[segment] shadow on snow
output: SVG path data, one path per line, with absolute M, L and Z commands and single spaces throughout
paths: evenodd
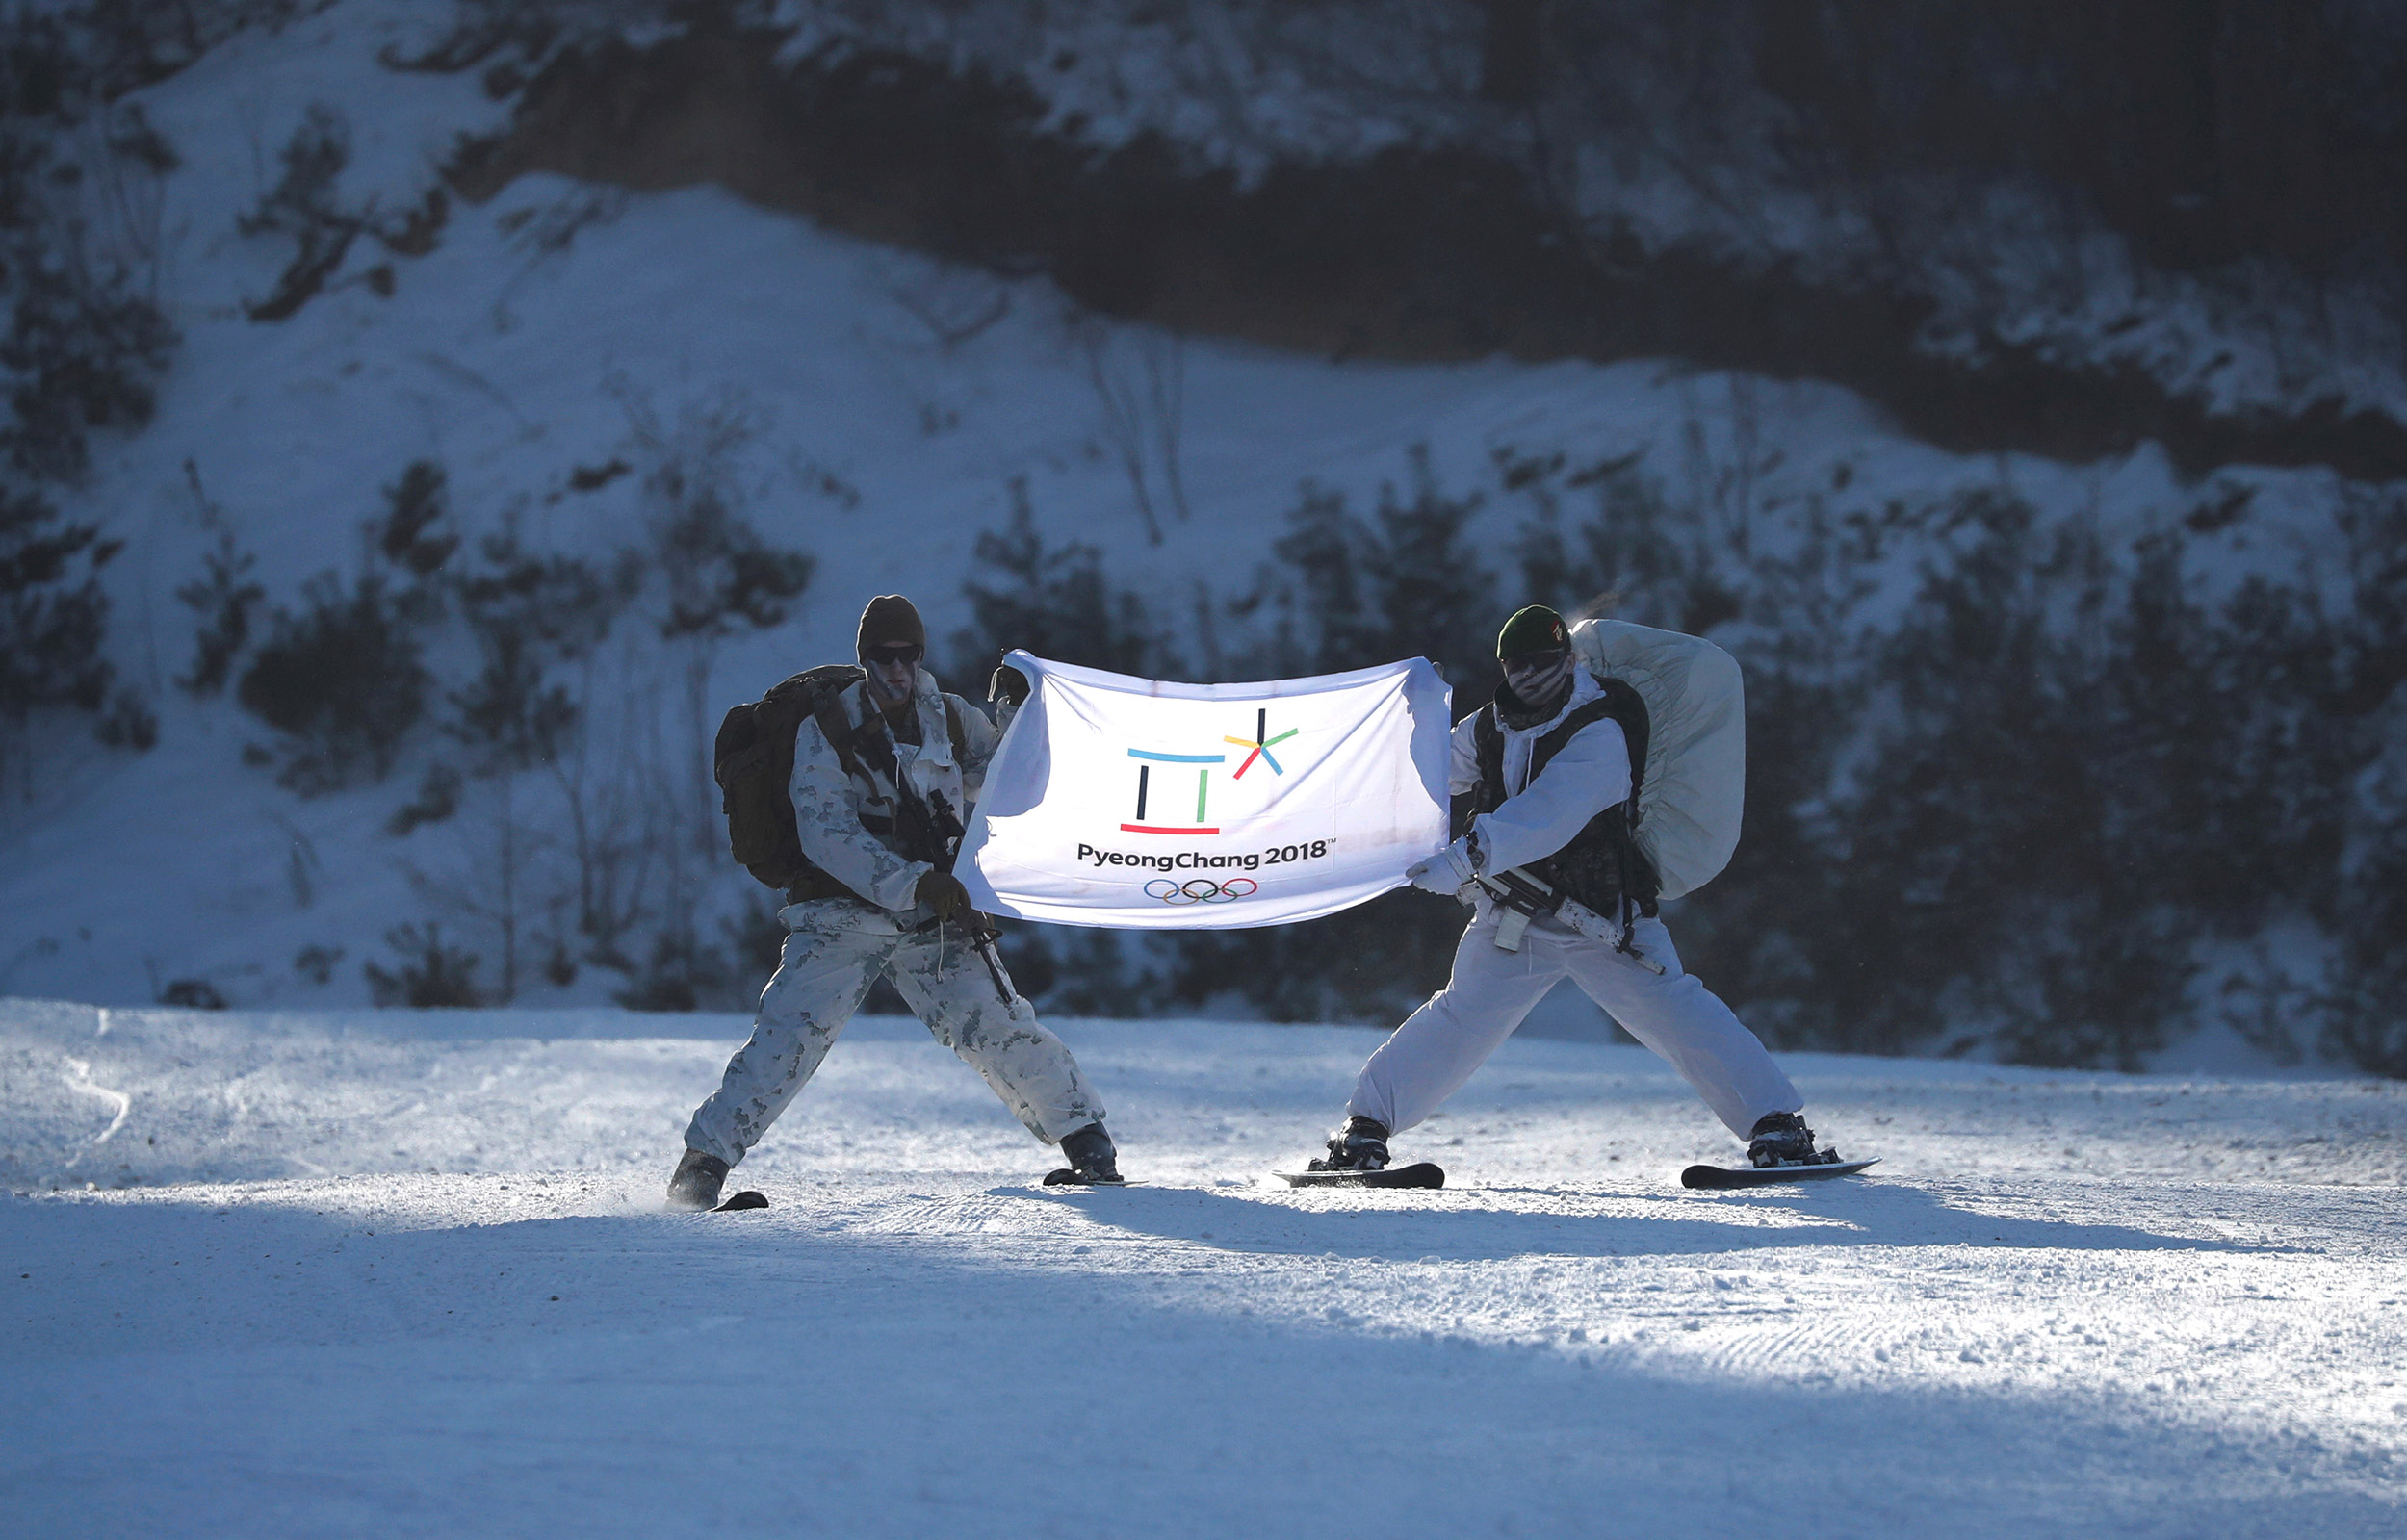
M 2269 1252 L 2288 1249 L 2121 1226 L 2001 1216 L 1956 1207 L 1925 1189 L 1895 1181 L 1851 1181 L 1765 1193 L 1705 1196 L 1574 1188 L 1487 1187 L 1450 1192 L 1346 1193 L 1333 1204 L 1265 1199 L 1259 1191 L 1139 1188 L 1110 1191 L 991 1189 L 990 1195 L 1074 1205 L 1099 1223 L 1118 1229 L 1239 1251 L 1410 1262 L 1434 1257 L 1448 1261 L 1500 1260 L 1523 1256 L 1624 1256 L 1704 1255 L 1809 1246 L 1978 1246 L 2033 1250 Z M 1480 1206 L 1482 1200 L 1517 1194 L 1547 1199 L 1585 1196 L 1639 1206 L 1641 1213 L 1609 1215 L 1517 1212 Z M 1748 1222 L 1713 1218 L 1735 1204 L 1760 1215 L 1776 1205 L 1775 1222 Z

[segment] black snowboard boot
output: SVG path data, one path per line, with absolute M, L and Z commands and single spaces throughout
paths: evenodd
M 1310 1160 L 1307 1169 L 1323 1171 L 1380 1170 L 1388 1165 L 1389 1157 L 1386 1142 L 1389 1130 L 1376 1119 L 1353 1115 L 1342 1128 L 1334 1132 L 1327 1141 L 1328 1156 Z
M 1799 1114 L 1779 1113 L 1765 1116 L 1752 1127 L 1748 1148 L 1749 1164 L 1758 1168 L 1787 1166 L 1835 1164 L 1840 1160 L 1834 1148 L 1826 1147 L 1817 1150 L 1813 1132 Z
M 1047 1185 L 1125 1185 L 1125 1180 L 1116 1168 L 1116 1146 L 1100 1122 L 1062 1137 L 1058 1146 L 1070 1166 L 1048 1175 Z
M 675 1169 L 667 1187 L 667 1204 L 671 1209 L 693 1210 L 712 1210 L 720 1203 L 723 1184 L 730 1168 L 727 1163 L 711 1155 L 687 1148 Z

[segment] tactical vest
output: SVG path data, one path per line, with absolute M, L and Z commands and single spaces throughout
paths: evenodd
M 907 860 L 924 861 L 949 871 L 960 828 L 940 828 L 933 820 L 934 811 L 906 794 L 893 726 L 884 714 L 865 702 L 866 719 L 856 727 L 843 723 L 840 701 L 836 712 L 843 737 L 830 732 L 824 716 L 820 723 L 842 766 L 863 793 L 857 815 L 865 831 L 889 840 Z M 953 698 L 940 694 L 954 763 L 966 771 L 966 735 Z M 917 709 L 905 714 L 912 731 L 908 742 L 919 744 Z
M 1622 680 L 1599 676 L 1602 694 L 1575 709 L 1533 745 L 1525 786 L 1534 783 L 1555 755 L 1584 728 L 1608 717 L 1621 727 L 1628 752 L 1631 786 L 1627 800 L 1597 814 L 1560 850 L 1541 860 L 1524 863 L 1524 868 L 1600 915 L 1618 916 L 1625 898 L 1643 917 L 1657 914 L 1658 878 L 1634 838 L 1648 741 L 1648 710 L 1636 690 Z M 1507 800 L 1504 766 L 1505 736 L 1492 703 L 1478 711 L 1473 732 L 1480 778 L 1469 813 L 1492 812 Z
M 797 738 L 804 717 L 814 718 L 832 746 L 845 774 L 864 789 L 860 818 L 867 833 L 891 837 L 903 810 L 899 794 L 900 768 L 884 714 L 871 708 L 865 723 L 852 724 L 841 701 L 844 691 L 865 677 L 859 666 L 839 664 L 813 669 L 784 680 L 758 701 L 729 710 L 714 742 L 713 772 L 722 791 L 733 857 L 765 886 L 786 889 L 789 902 L 858 894 L 809 860 L 800 846 L 789 790 Z M 966 757 L 966 739 L 956 706 L 945 696 L 944 712 L 957 765 Z M 906 845 L 934 847 L 936 836 L 917 820 L 908 820 Z M 941 855 L 906 850 L 906 858 L 945 864 Z

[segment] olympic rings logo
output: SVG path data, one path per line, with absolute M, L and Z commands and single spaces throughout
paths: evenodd
M 1256 892 L 1258 885 L 1251 878 L 1235 878 L 1225 884 L 1209 879 L 1196 878 L 1181 883 L 1166 878 L 1157 878 L 1146 884 L 1144 889 L 1147 895 L 1173 906 L 1231 902 Z

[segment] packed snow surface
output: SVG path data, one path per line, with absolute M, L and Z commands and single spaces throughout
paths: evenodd
M 1966 1064 L 1788 1056 L 1815 1123 L 1850 1156 L 1879 1155 L 1872 1179 L 1735 1194 L 1682 1192 L 1679 1167 L 1737 1151 L 1661 1064 L 1636 1048 L 1517 1040 L 1398 1153 L 1449 1168 L 1443 1192 L 1294 1192 L 1272 1182 L 1333 1118 L 1373 1032 L 1199 1022 L 1058 1022 L 1110 1102 L 1131 1190 L 1043 1190 L 1048 1161 L 973 1077 L 909 1021 L 862 1019 L 736 1182 L 770 1194 L 765 1213 L 672 1216 L 660 1203 L 684 1119 L 746 1027 L 740 1019 L 586 1012 L 197 1014 L 0 1000 L 0 1212 L 1 1534 L 1111 1535 L 2395 1535 L 2407 1529 L 2407 1270 L 2399 1222 L 2407 1087 L 2027 1071 Z

